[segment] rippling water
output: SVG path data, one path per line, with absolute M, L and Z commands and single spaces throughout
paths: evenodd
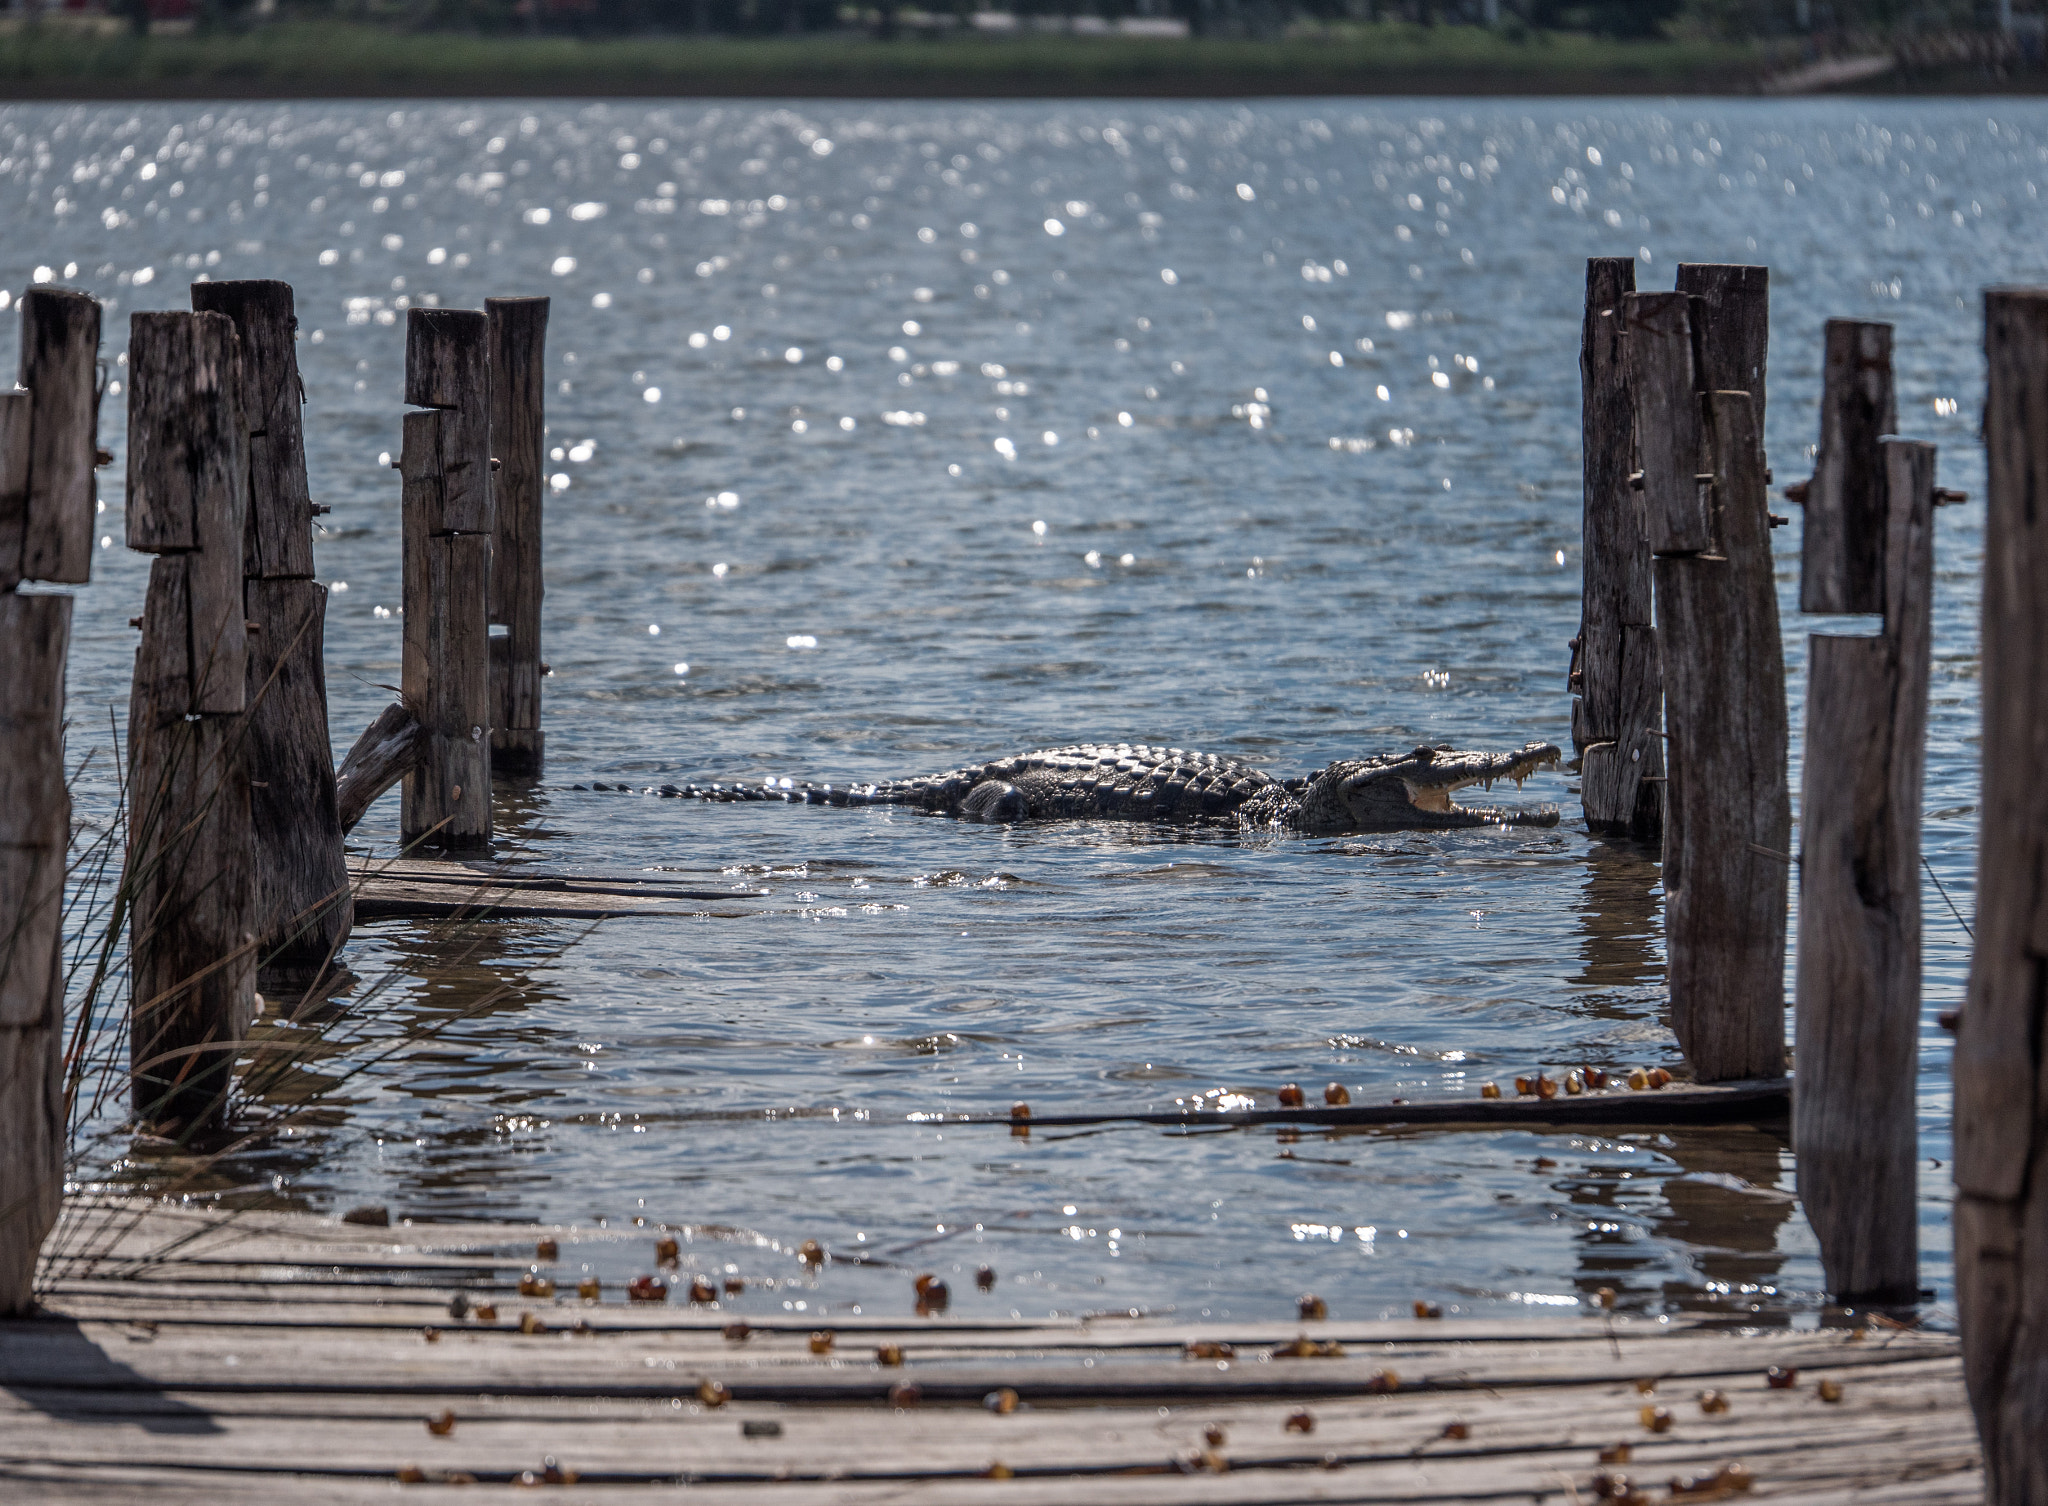
M 1467 1313 L 1550 1307 L 1611 1284 L 1627 1306 L 1814 1318 L 1820 1275 L 1781 1140 L 1745 1130 L 1654 1135 L 1169 1133 L 1129 1126 L 1019 1139 L 937 1118 L 1028 1101 L 1041 1113 L 1147 1107 L 1341 1080 L 1362 1100 L 1455 1093 L 1544 1064 L 1671 1063 L 1655 863 L 1572 828 L 1272 841 L 1085 825 L 998 830 L 887 812 L 694 805 L 572 785 L 798 777 L 879 780 L 1064 740 L 1143 739 L 1255 758 L 1282 772 L 1426 739 L 1487 747 L 1569 737 L 1564 670 L 1579 607 L 1578 328 L 1585 256 L 1636 253 L 1641 286 L 1668 286 L 1677 260 L 1769 262 L 1775 287 L 1769 446 L 1780 481 L 1806 474 L 1826 316 L 1895 319 L 1902 428 L 1942 444 L 1941 481 L 1980 496 L 1978 288 L 2038 276 L 2048 113 L 2031 102 L 1556 103 L 1436 101 L 1181 105 L 252 105 L 9 109 L 0 113 L 1 282 L 72 281 L 109 300 L 109 358 L 135 309 L 179 306 L 193 277 L 285 277 L 297 287 L 313 492 L 334 507 L 320 542 L 335 739 L 344 748 L 397 682 L 402 310 L 551 293 L 546 780 L 500 796 L 501 835 L 516 860 L 766 886 L 765 914 L 684 922 L 501 923 L 455 943 L 423 923 L 360 926 L 325 1110 L 211 1177 L 320 1208 L 386 1201 L 398 1215 L 643 1219 L 699 1224 L 685 1261 L 787 1282 L 737 1305 L 907 1307 L 907 1268 L 1001 1273 L 989 1296 L 955 1278 L 955 1311 L 1283 1315 L 1311 1287 L 1350 1317 L 1435 1298 Z M 1942 514 L 1927 805 L 1930 862 L 1967 914 L 1972 876 L 1980 503 Z M 73 756 L 106 744 L 123 709 L 145 561 L 119 547 L 120 460 L 72 651 Z M 1922 1085 L 1924 1280 L 1948 1300 L 1946 1041 L 1931 1019 L 1961 994 L 1966 938 L 1930 889 Z M 1776 537 L 1798 743 L 1804 656 L 1795 523 Z M 791 1248 L 807 1237 L 875 1259 L 804 1283 Z M 104 820 L 113 790 L 104 760 L 81 779 L 81 814 Z M 358 849 L 394 849 L 395 795 L 357 833 Z M 119 453 L 125 410 L 111 386 L 101 437 Z M 1560 774 L 1523 794 L 1576 807 Z

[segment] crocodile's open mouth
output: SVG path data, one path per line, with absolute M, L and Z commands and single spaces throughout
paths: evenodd
M 1453 792 L 1478 784 L 1490 790 L 1497 781 L 1512 781 L 1516 786 L 1543 769 L 1558 766 L 1562 759 L 1561 749 L 1550 743 L 1533 743 L 1511 753 L 1443 752 L 1419 748 L 1414 755 L 1415 767 L 1402 769 L 1399 776 L 1413 808 L 1438 819 L 1438 823 L 1465 825 L 1500 824 L 1551 826 L 1559 821 L 1559 810 L 1554 804 L 1522 809 L 1454 804 Z

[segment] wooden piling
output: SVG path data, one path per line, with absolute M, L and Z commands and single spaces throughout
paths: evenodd
M 323 648 L 327 589 L 314 580 L 311 504 L 300 415 L 303 393 L 295 353 L 296 323 L 292 288 L 282 281 L 233 280 L 192 284 L 193 308 L 225 315 L 234 323 L 241 353 L 241 415 L 248 428 L 248 513 L 243 542 L 244 608 L 250 627 L 244 764 L 249 769 L 255 847 L 253 879 L 264 963 L 295 972 L 324 965 L 350 933 L 352 912 L 328 721 Z
M 491 713 L 487 600 L 493 528 L 489 442 L 488 321 L 481 311 L 412 309 L 408 317 L 406 398 L 429 409 L 405 415 L 402 446 L 404 623 L 401 689 L 426 733 L 424 755 L 406 776 L 402 796 L 401 837 L 408 846 L 423 842 L 451 850 L 480 850 L 490 844 Z
M 1800 874 L 1800 927 L 1796 966 L 1794 1138 L 1800 1199 L 1820 1244 L 1828 1292 L 1842 1300 L 1914 1301 L 1918 1291 L 1915 1076 L 1921 999 L 1920 822 L 1930 651 L 1935 450 L 1931 445 L 1887 438 L 1871 458 L 1838 466 L 1882 476 L 1883 531 L 1875 558 L 1858 535 L 1868 517 L 1851 520 L 1840 541 L 1852 569 L 1827 575 L 1837 599 L 1868 601 L 1876 588 L 1886 622 L 1879 637 L 1811 635 Z
M 1988 484 L 1982 631 L 1982 788 L 1974 956 L 1954 1053 L 1957 1294 L 1969 1391 L 1984 1451 L 1987 1502 L 1999 1506 L 2048 1501 L 2048 1071 L 2048 787 L 2041 775 L 2048 762 L 2048 515 L 2039 500 L 2048 494 L 2048 289 L 1996 289 L 1985 294 L 1987 393 L 1984 421 Z
M 22 389 L 0 394 L 0 1317 L 24 1313 L 33 1305 L 33 1272 L 39 1247 L 58 1216 L 67 1132 L 61 1068 L 63 1046 L 62 923 L 71 811 L 63 768 L 65 670 L 72 603 L 69 595 L 17 593 L 23 579 L 75 584 L 89 580 L 94 522 L 99 304 L 82 293 L 44 288 L 26 291 L 20 301 Z
M 1656 658 L 1650 556 L 1642 498 L 1630 479 L 1635 467 L 1634 411 L 1627 380 L 1624 300 L 1634 289 L 1634 258 L 1589 258 L 1581 356 L 1583 505 L 1581 626 L 1573 645 L 1574 742 L 1581 759 L 1581 802 L 1590 832 L 1654 840 L 1661 831 L 1663 758 L 1660 731 L 1662 689 Z
M 0 598 L 0 751 L 0 1317 L 24 1313 L 32 1306 L 32 1278 L 38 1249 L 57 1217 L 62 1192 L 65 1118 L 60 1069 L 63 1033 L 61 930 L 70 809 L 63 768 L 64 673 L 72 602 L 68 595 L 23 595 L 8 591 Z
M 544 736 L 541 726 L 542 510 L 547 487 L 544 469 L 545 336 L 550 304 L 546 297 L 486 299 L 485 307 L 489 325 L 490 437 L 498 468 L 493 480 L 494 537 L 489 586 L 489 622 L 506 630 L 490 637 L 493 774 L 537 775 L 542 769 Z
M 234 1048 L 252 1019 L 257 949 L 250 791 L 243 744 L 248 658 L 242 567 L 248 504 L 249 469 L 238 336 L 228 316 L 204 312 L 136 314 L 131 319 L 127 534 L 130 547 L 154 554 L 130 706 L 128 889 L 131 931 L 131 1068 L 133 1105 L 139 1119 L 183 1132 L 203 1130 L 222 1120 Z
M 1811 613 L 1875 613 L 1887 611 L 1885 575 L 1891 496 L 1879 438 L 1896 433 L 1897 417 L 1892 368 L 1892 328 L 1891 324 L 1833 319 L 1826 324 L 1819 440 L 1813 477 L 1806 485 L 1786 488 L 1788 497 L 1804 505 L 1800 610 Z
M 1754 429 L 1760 452 L 1765 433 L 1769 318 L 1769 268 L 1761 265 L 1680 263 L 1676 270 L 1675 291 L 1700 301 L 1702 308 L 1692 322 L 1701 391 L 1742 391 L 1750 394 Z

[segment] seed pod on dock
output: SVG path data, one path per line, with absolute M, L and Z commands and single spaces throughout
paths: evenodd
M 1413 1304 L 1414 1316 L 1419 1319 L 1441 1319 L 1443 1315 L 1441 1305 L 1436 1303 L 1418 1299 Z
M 545 1298 L 554 1296 L 554 1283 L 534 1270 L 521 1276 L 518 1287 L 519 1294 L 523 1297 Z
M 543 1457 L 540 1477 L 543 1483 L 554 1485 L 567 1485 L 576 1483 L 579 1478 L 578 1472 L 560 1465 L 555 1455 L 548 1455 Z
M 497 1318 L 496 1306 L 491 1303 L 483 1303 L 477 1305 L 472 1311 L 477 1321 L 485 1323 L 495 1322 Z
M 1655 1393 L 1657 1382 L 1656 1377 L 1639 1377 L 1632 1383 L 1638 1395 L 1651 1395 Z
M 1030 1132 L 1031 1109 L 1027 1103 L 1019 1102 L 1013 1104 L 1010 1115 L 1012 1123 L 1010 1134 L 1014 1137 L 1028 1137 Z
M 745 1343 L 753 1333 L 751 1326 L 743 1321 L 727 1324 L 722 1331 L 722 1336 L 727 1342 L 736 1344 Z
M 679 1244 L 676 1238 L 666 1235 L 656 1240 L 655 1257 L 658 1264 L 675 1264 L 679 1258 Z
M 1673 1080 L 1672 1075 L 1669 1071 L 1661 1067 L 1657 1067 L 1650 1070 L 1647 1075 L 1649 1086 L 1653 1089 L 1659 1089 L 1667 1085 Z
M 1305 1294 L 1298 1300 L 1298 1311 L 1300 1319 L 1304 1321 L 1324 1320 L 1328 1317 L 1327 1305 L 1324 1299 L 1314 1294 Z
M 546 1325 L 531 1311 L 522 1314 L 519 1325 L 520 1332 L 525 1335 L 532 1336 L 546 1332 Z
M 1670 1430 L 1673 1423 L 1673 1416 L 1667 1408 L 1654 1405 L 1646 1405 L 1639 1410 L 1639 1418 L 1643 1427 L 1652 1433 L 1661 1434 Z
M 1535 1081 L 1537 1095 L 1544 1100 L 1550 1100 L 1556 1096 L 1558 1089 L 1558 1083 L 1540 1072 Z
M 1366 1389 L 1369 1393 L 1380 1394 L 1393 1393 L 1400 1389 L 1400 1380 L 1397 1372 L 1391 1369 L 1376 1369 L 1366 1385 Z
M 1843 1398 L 1844 1390 L 1841 1382 L 1832 1378 L 1824 1378 L 1818 1383 L 1817 1393 L 1823 1402 L 1837 1403 Z
M 1567 1094 L 1575 1097 L 1584 1091 L 1584 1084 L 1579 1072 L 1575 1070 L 1567 1072 L 1562 1084 Z
M 831 1331 L 812 1331 L 809 1337 L 809 1351 L 816 1356 L 830 1353 L 834 1347 L 835 1337 Z
M 920 1405 L 922 1398 L 921 1388 L 913 1382 L 904 1381 L 897 1383 L 890 1388 L 888 1395 L 889 1404 L 896 1409 L 910 1409 Z
M 1454 1419 L 1445 1424 L 1440 1434 L 1441 1438 L 1459 1441 L 1467 1440 L 1470 1435 L 1469 1425 L 1462 1419 Z
M 427 1343 L 437 1343 L 440 1338 L 440 1330 L 432 1326 L 427 1326 L 422 1329 L 422 1340 Z
M 877 1347 L 876 1356 L 877 1363 L 885 1367 L 901 1367 L 904 1363 L 904 1352 L 900 1346 L 893 1344 L 885 1344 Z
M 1519 1096 L 1532 1096 L 1536 1092 L 1535 1079 L 1518 1075 L 1515 1079 L 1516 1090 Z
M 946 1283 L 934 1277 L 919 1277 L 916 1298 L 916 1309 L 919 1316 L 931 1316 L 946 1312 L 950 1301 L 950 1292 Z
M 820 1267 L 825 1263 L 826 1255 L 821 1245 L 815 1240 L 805 1240 L 799 1248 L 798 1257 L 803 1263 L 814 1268 Z
M 1725 1393 L 1715 1388 L 1699 1393 L 1697 1400 L 1703 1415 L 1721 1415 L 1730 1411 L 1730 1403 Z
M 724 1406 L 731 1398 L 730 1390 L 723 1382 L 708 1378 L 700 1382 L 698 1389 L 699 1400 L 705 1407 L 716 1408 Z
M 407 1465 L 399 1468 L 396 1472 L 396 1479 L 401 1483 L 411 1484 L 424 1483 L 427 1478 L 424 1471 L 415 1465 Z
M 627 1283 L 627 1294 L 630 1302 L 666 1302 L 668 1295 L 667 1285 L 651 1275 L 641 1274 Z
M 1221 1425 L 1211 1424 L 1204 1431 L 1204 1441 L 1211 1450 L 1219 1450 L 1224 1447 L 1227 1441 L 1227 1435 L 1225 1430 Z
M 1287 1432 L 1306 1434 L 1313 1433 L 1315 1426 L 1315 1418 L 1308 1409 L 1300 1409 L 1291 1414 L 1286 1420 L 1284 1426 Z
M 578 1298 L 588 1301 L 597 1301 L 601 1299 L 602 1285 L 599 1277 L 587 1276 L 578 1280 Z
M 1649 1087 L 1649 1074 L 1643 1069 L 1639 1067 L 1631 1070 L 1628 1075 L 1627 1080 L 1629 1087 L 1633 1090 L 1642 1091 Z
M 1235 1358 L 1234 1346 L 1227 1342 L 1210 1340 L 1198 1340 L 1187 1343 L 1184 1347 L 1184 1358 L 1196 1360 L 1229 1360 Z
M 459 1322 L 465 1319 L 469 1315 L 471 1303 L 465 1293 L 458 1292 L 449 1299 L 448 1310 L 451 1318 Z
M 988 1392 L 983 1399 L 983 1405 L 986 1410 L 997 1415 L 1011 1415 L 1017 1410 L 1019 1403 L 1018 1393 L 1013 1389 L 1005 1387 Z
M 1302 1108 L 1305 1104 L 1305 1095 L 1298 1084 L 1288 1083 L 1279 1088 L 1278 1099 L 1281 1108 Z
M 1600 1308 L 1606 1311 L 1610 1311 L 1616 1306 L 1616 1291 L 1611 1287 L 1601 1287 L 1596 1294 L 1596 1299 Z
M 1600 1068 L 1587 1067 L 1582 1070 L 1583 1081 L 1589 1090 L 1600 1091 L 1605 1089 L 1609 1082 L 1609 1074 Z
M 1498 1084 L 1492 1081 L 1487 1081 L 1481 1085 L 1480 1092 L 1482 1099 L 1498 1100 L 1502 1095 Z
M 540 1262 L 555 1262 L 559 1257 L 558 1242 L 550 1237 L 540 1239 L 536 1245 L 536 1260 Z
M 727 1276 L 723 1282 L 723 1289 L 726 1296 L 737 1296 L 744 1292 L 746 1284 L 744 1278 L 736 1276 Z
M 436 1416 L 425 1419 L 425 1426 L 431 1435 L 443 1437 L 451 1435 L 455 1429 L 456 1418 L 452 1410 L 445 1409 Z
M 696 1305 L 709 1305 L 716 1302 L 717 1294 L 716 1290 L 710 1282 L 700 1277 L 693 1277 L 688 1290 L 688 1301 Z
M 1796 1388 L 1799 1373 L 1796 1367 L 1771 1366 L 1766 1372 L 1766 1380 L 1768 1388 L 1776 1390 L 1787 1390 Z
M 976 1272 L 975 1282 L 977 1289 L 983 1292 L 992 1291 L 997 1283 L 997 1275 L 990 1266 L 982 1265 Z
M 1598 1462 L 1602 1464 L 1628 1463 L 1632 1461 L 1632 1445 L 1626 1442 L 1617 1442 L 1601 1449 L 1598 1455 Z
M 997 1480 L 1008 1480 L 1014 1478 L 1014 1471 L 1008 1466 L 999 1461 L 992 1461 L 982 1473 L 982 1478 Z
M 1325 1087 L 1324 1094 L 1325 1103 L 1332 1106 L 1344 1106 L 1349 1104 L 1351 1100 L 1348 1090 L 1345 1086 L 1339 1083 L 1332 1082 Z

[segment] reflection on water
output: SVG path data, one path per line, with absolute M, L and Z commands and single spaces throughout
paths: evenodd
M 506 858 L 769 894 L 695 920 L 360 926 L 344 994 L 266 1026 L 284 1064 L 247 1107 L 271 1132 L 206 1175 L 205 1187 L 324 1207 L 380 1201 L 405 1214 L 567 1217 L 685 1227 L 687 1260 L 746 1268 L 744 1311 L 906 1301 L 906 1267 L 1000 1270 L 994 1294 L 954 1279 L 956 1311 L 1150 1310 L 1280 1316 L 1306 1288 L 1353 1316 L 1432 1297 L 1468 1311 L 1552 1312 L 1607 1284 L 1630 1306 L 1811 1315 L 1819 1273 L 1773 1135 L 1166 1134 L 1127 1125 L 1014 1139 L 959 1114 L 1136 1108 L 1342 1082 L 1356 1101 L 1467 1093 L 1539 1066 L 1672 1064 L 1651 857 L 1562 828 L 1307 841 L 1085 825 L 1002 831 L 891 811 L 697 805 L 633 792 L 684 781 L 878 780 L 1073 740 L 1143 740 L 1258 759 L 1285 775 L 1366 751 L 1565 738 L 1564 647 L 1579 618 L 1577 348 L 1585 256 L 1636 254 L 1641 286 L 1667 286 L 1676 260 L 1769 261 L 1776 289 L 1769 442 L 1780 475 L 1797 477 L 1814 438 L 1822 319 L 1894 319 L 1903 429 L 1942 444 L 1942 482 L 1979 496 L 1977 286 L 2037 275 L 2046 108 L 2034 102 L 1330 102 L 1267 104 L 226 104 L 0 109 L 1 286 L 74 281 L 109 300 L 105 441 L 122 462 L 125 315 L 180 304 L 193 277 L 283 276 L 296 285 L 318 539 L 336 742 L 346 747 L 399 673 L 398 425 L 406 309 L 549 293 L 546 776 L 496 792 Z M 1942 513 L 1929 767 L 1930 859 L 1966 908 L 1974 808 L 1976 506 Z M 81 593 L 73 640 L 74 754 L 125 704 L 144 559 L 121 549 L 121 498 L 110 482 L 94 585 Z M 1947 1292 L 1943 1052 L 1932 1030 L 1923 1094 L 1925 1271 Z M 1799 727 L 1798 523 L 1775 536 Z M 1964 953 L 1944 931 L 1931 955 L 1927 1009 L 1956 1002 Z M 874 1262 L 806 1274 L 790 1252 L 807 1237 Z M 396 852 L 395 797 L 357 832 L 359 851 Z M 80 816 L 112 810 L 112 760 L 82 777 Z M 1553 776 L 1519 798 L 1564 801 Z

